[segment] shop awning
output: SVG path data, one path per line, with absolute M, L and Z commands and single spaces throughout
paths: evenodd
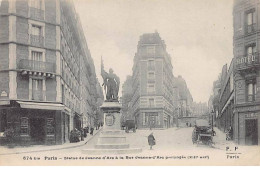
M 61 104 L 49 103 L 41 103 L 29 102 L 17 101 L 18 105 L 19 103 L 21 108 L 36 109 L 51 110 L 64 110 L 64 108 L 65 106 Z

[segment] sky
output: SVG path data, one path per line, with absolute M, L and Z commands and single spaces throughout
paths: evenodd
M 140 36 L 145 33 L 152 33 L 157 31 L 165 42 L 167 47 L 166 49 L 172 58 L 173 72 L 174 76 L 181 75 L 185 80 L 195 102 L 207 102 L 212 91 L 213 82 L 217 79 L 223 65 L 227 63 L 229 65 L 233 56 L 233 18 L 232 16 L 233 0 L 74 0 L 75 7 L 80 18 L 91 55 L 94 61 L 97 77 L 101 83 L 103 78 L 100 76 L 101 56 L 103 57 L 105 71 L 111 67 L 120 78 L 121 83 L 121 87 L 127 76 L 132 74 L 133 59 L 137 50 L 137 46 Z

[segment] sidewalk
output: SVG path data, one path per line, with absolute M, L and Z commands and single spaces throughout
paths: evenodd
M 18 154 L 25 153 L 37 152 L 50 151 L 64 149 L 66 149 L 78 147 L 85 145 L 88 142 L 97 134 L 103 129 L 101 128 L 98 130 L 94 130 L 94 133 L 92 137 L 89 133 L 85 139 L 84 137 L 84 141 L 82 141 L 75 143 L 65 143 L 61 145 L 41 145 L 23 146 L 16 146 L 13 148 L 9 148 L 6 146 L 0 146 L 0 151 L 1 149 L 0 155 Z
M 234 147 L 236 145 L 232 140 L 228 141 L 226 139 L 226 133 L 223 132 L 216 127 L 214 127 L 215 133 L 216 131 L 216 136 L 213 137 L 213 142 L 216 143 L 212 146 L 215 148 L 223 150 L 227 150 L 226 149 L 227 146 L 232 147 Z

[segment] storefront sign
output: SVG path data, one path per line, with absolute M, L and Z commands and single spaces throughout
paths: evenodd
M 250 106 L 248 107 L 239 107 L 235 108 L 235 111 L 238 112 L 244 112 L 255 111 L 260 110 L 260 106 Z
M 238 58 L 237 59 L 237 65 L 248 63 L 252 63 L 256 61 L 256 56 L 254 55 L 247 55 L 249 56 Z
M 105 122 L 107 126 L 112 126 L 114 124 L 115 118 L 113 114 L 107 114 L 105 117 Z
M 246 115 L 245 113 L 245 118 L 257 118 L 258 117 L 258 113 L 247 113 Z

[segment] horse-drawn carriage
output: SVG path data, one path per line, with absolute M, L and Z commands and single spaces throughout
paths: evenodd
M 211 146 L 212 146 L 213 142 L 213 135 L 214 131 L 213 131 L 211 126 L 209 125 L 208 121 L 204 120 L 196 120 L 195 125 L 195 127 L 192 134 L 192 140 L 193 144 L 198 144 L 200 143 L 205 144 Z
M 136 125 L 134 120 L 126 120 L 124 124 L 125 126 L 125 132 L 128 133 L 129 133 L 130 130 L 133 130 L 131 131 L 136 132 Z

